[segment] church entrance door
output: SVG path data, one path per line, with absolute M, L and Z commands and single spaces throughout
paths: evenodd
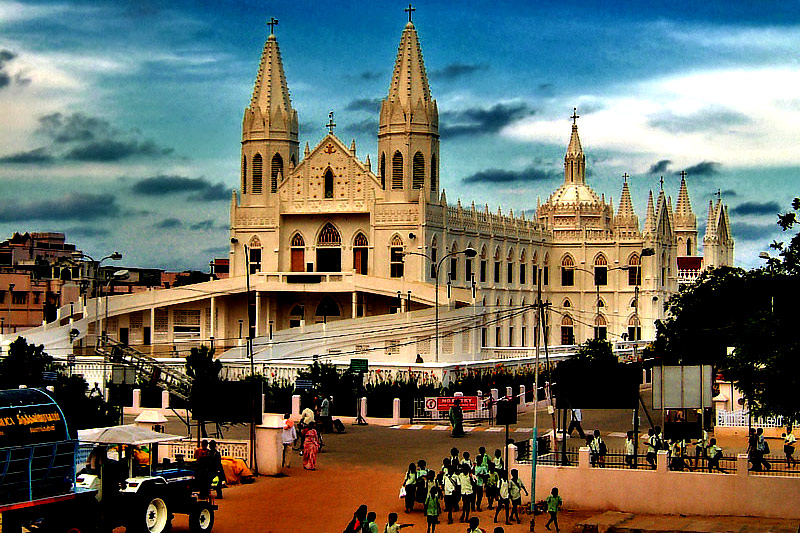
M 305 268 L 304 249 L 293 248 L 291 251 L 291 272 L 303 272 Z
M 320 272 L 341 272 L 341 248 L 327 247 L 323 248 L 317 248 L 316 270 Z

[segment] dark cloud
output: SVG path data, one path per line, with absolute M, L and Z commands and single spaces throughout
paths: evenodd
M 89 226 L 76 226 L 65 230 L 65 234 L 71 237 L 104 237 L 110 235 L 110 231 L 108 229 Z
M 4 50 L 0 50 L 0 89 L 5 87 L 11 84 L 12 78 L 6 70 L 5 67 L 6 63 L 10 61 L 16 57 L 16 54 L 8 50 L 2 49 Z
M 207 219 L 191 225 L 190 228 L 192 230 L 208 230 L 213 229 L 214 223 L 212 219 Z
M 730 210 L 737 215 L 769 215 L 778 214 L 780 210 L 780 207 L 778 203 L 773 201 L 760 203 L 753 201 L 743 203 Z
M 749 124 L 752 120 L 748 116 L 736 111 L 719 106 L 712 106 L 687 115 L 677 115 L 671 112 L 665 112 L 649 117 L 648 124 L 652 127 L 664 130 L 671 133 L 692 133 L 709 131 L 726 130 L 733 127 Z
M 739 195 L 735 190 L 731 189 L 721 190 L 721 194 L 726 197 L 738 197 Z
M 161 148 L 152 141 L 122 140 L 113 140 L 109 139 L 95 141 L 75 147 L 67 152 L 64 157 L 68 160 L 87 162 L 111 162 L 139 156 L 158 157 L 168 155 L 174 151 L 170 148 Z
M 26 204 L 12 200 L 0 202 L 0 221 L 57 220 L 79 220 L 83 221 L 114 217 L 120 213 L 120 208 L 112 194 L 96 194 L 72 193 L 57 200 L 50 200 L 31 202 Z
M 50 163 L 54 161 L 53 156 L 48 153 L 46 147 L 41 147 L 36 149 L 0 157 L 0 163 L 21 164 L 39 164 Z
M 512 171 L 501 169 L 487 169 L 473 174 L 462 179 L 462 183 L 501 183 L 524 182 L 532 182 L 543 181 L 557 177 L 557 172 L 553 170 L 534 166 L 530 166 L 520 171 Z
M 159 229 L 168 229 L 179 228 L 184 224 L 179 219 L 175 218 L 166 218 L 154 226 Z
M 193 201 L 213 201 L 229 199 L 231 189 L 226 187 L 221 183 L 213 184 L 205 178 L 192 178 L 174 175 L 160 175 L 143 179 L 135 183 L 131 188 L 134 193 L 147 196 L 161 196 L 190 192 L 194 193 L 187 198 Z
M 377 118 L 370 118 L 346 125 L 343 129 L 347 132 L 353 134 L 370 134 L 374 135 L 378 133 L 379 124 Z
M 367 111 L 373 113 L 377 113 L 380 111 L 381 101 L 380 97 L 371 99 L 367 98 L 361 98 L 350 101 L 345 108 L 345 110 L 352 111 Z
M 452 81 L 462 77 L 467 76 L 476 72 L 487 69 L 487 66 L 482 64 L 475 64 L 453 63 L 440 69 L 432 70 L 429 74 L 430 78 L 446 81 Z
M 383 72 L 379 71 L 364 71 L 356 75 L 356 78 L 363 81 L 369 81 L 379 79 L 383 76 Z
M 761 225 L 738 222 L 733 222 L 731 225 L 732 234 L 737 241 L 741 240 L 746 241 L 765 241 L 772 240 L 779 231 L 776 225 L 772 224 L 767 224 Z
M 55 113 L 39 117 L 39 132 L 53 139 L 54 142 L 59 144 L 75 142 L 86 142 L 118 136 L 119 132 L 113 128 L 109 122 L 101 118 L 89 116 L 79 112 L 68 115 L 60 113 Z
M 442 113 L 439 132 L 444 137 L 455 137 L 467 135 L 477 135 L 497 132 L 507 125 L 521 118 L 534 114 L 534 110 L 524 103 L 499 103 L 487 109 L 479 108 L 472 108 L 456 111 L 450 111 Z
M 651 165 L 648 171 L 649 174 L 661 174 L 665 173 L 672 162 L 671 160 L 661 160 Z
M 686 168 L 683 170 L 690 176 L 710 176 L 718 174 L 721 163 L 710 161 L 705 161 Z

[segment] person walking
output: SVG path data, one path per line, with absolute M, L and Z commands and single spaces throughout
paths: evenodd
M 581 439 L 585 439 L 585 435 L 584 431 L 581 426 L 582 418 L 582 414 L 581 409 L 571 409 L 571 420 L 567 432 L 570 437 L 576 428 Z
M 367 520 L 368 513 L 368 509 L 366 505 L 361 505 L 354 513 L 353 517 L 346 527 L 343 533 L 363 533 L 365 524 Z
M 393 512 L 388 514 L 388 522 L 384 529 L 384 533 L 397 533 L 403 528 L 412 526 L 413 524 L 410 523 L 402 524 L 398 522 L 398 514 Z
M 625 448 L 625 462 L 629 468 L 636 468 L 636 461 L 635 448 L 634 433 L 632 430 L 628 430 L 626 435 Z
M 498 496 L 498 490 L 499 476 L 493 462 L 488 462 L 488 472 L 485 484 L 485 491 L 488 504 L 488 509 L 493 509 L 493 504 Z
M 310 422 L 308 426 L 304 430 L 303 459 L 303 467 L 307 470 L 316 470 L 317 456 L 320 446 L 320 438 L 315 426 L 315 422 Z
M 460 497 L 460 488 L 458 482 L 458 477 L 455 469 L 452 465 L 444 471 L 442 480 L 445 508 L 448 514 L 448 524 L 453 524 L 452 512 L 458 510 L 458 501 Z
M 474 490 L 475 480 L 468 465 L 462 464 L 461 467 L 461 472 L 458 478 L 461 494 L 463 504 L 460 522 L 466 522 L 469 518 L 469 516 L 474 504 Z
M 427 464 L 425 460 L 420 459 L 417 463 L 415 491 L 415 501 L 424 505 L 427 495 L 428 490 L 427 477 L 428 470 L 427 469 Z
M 210 470 L 210 452 L 208 448 L 208 441 L 203 439 L 200 446 L 195 451 L 194 460 L 195 458 L 195 477 L 198 487 L 199 495 L 201 499 L 208 499 L 210 491 L 210 484 L 211 478 L 209 474 Z
M 379 533 L 378 528 L 376 521 L 377 520 L 377 516 L 375 512 L 368 512 L 367 519 L 364 526 L 364 533 Z
M 509 515 L 509 484 L 505 470 L 501 470 L 497 472 L 499 477 L 498 490 L 498 501 L 494 518 L 494 523 L 497 523 L 497 518 L 502 508 L 505 508 L 505 524 L 510 526 Z
M 755 428 L 750 427 L 748 435 L 748 440 L 747 451 L 748 459 L 751 464 L 750 471 L 761 471 L 761 462 L 758 456 L 758 439 Z
M 558 512 L 563 505 L 563 501 L 559 493 L 558 488 L 554 487 L 551 492 L 551 493 L 546 499 L 547 510 L 550 516 L 549 520 L 544 527 L 548 530 L 550 530 L 550 524 L 554 524 L 557 533 L 559 532 L 559 527 L 557 517 Z
M 484 494 L 485 483 L 488 476 L 488 469 L 487 464 L 484 460 L 485 455 L 479 454 L 476 458 L 474 472 L 476 481 L 475 486 L 475 508 L 476 512 L 481 512 L 481 505 Z
M 479 526 L 480 522 L 479 518 L 477 517 L 473 517 L 469 519 L 469 526 L 467 530 L 467 533 L 482 533 L 482 531 Z
M 223 495 L 222 490 L 226 483 L 226 478 L 222 462 L 222 457 L 217 448 L 217 443 L 214 439 L 209 442 L 210 478 L 211 476 L 212 485 L 215 489 L 217 499 L 222 499 Z
M 708 446 L 708 433 L 704 428 L 701 434 L 701 438 L 695 442 L 695 447 L 694 464 L 693 469 L 697 470 L 701 458 L 706 459 L 705 453 Z
M 463 429 L 463 412 L 461 406 L 460 399 L 456 398 L 454 401 L 453 405 L 449 410 L 449 419 L 451 426 L 451 437 L 463 437 L 465 433 Z
M 796 438 L 792 433 L 793 428 L 791 424 L 788 424 L 786 429 L 788 430 L 782 436 L 784 440 L 783 450 L 785 455 L 787 464 L 787 468 L 793 468 L 797 461 L 795 460 L 793 456 L 795 449 Z
M 415 500 L 415 491 L 417 479 L 416 466 L 413 462 L 409 464 L 404 480 L 403 484 L 405 491 L 405 512 L 409 513 L 413 511 Z
M 502 453 L 500 449 L 496 449 L 494 453 L 494 457 L 491 461 L 495 464 L 495 468 L 498 473 L 502 470 L 504 470 L 504 464 L 502 456 Z
M 756 432 L 757 438 L 757 443 L 758 457 L 764 469 L 768 471 L 771 470 L 771 464 L 767 461 L 766 457 L 770 452 L 769 446 L 767 441 L 763 433 L 763 428 L 759 427 Z
M 722 448 L 718 446 L 715 438 L 710 438 L 709 445 L 706 451 L 706 455 L 708 459 L 708 472 L 710 473 L 714 468 L 721 473 L 725 473 L 723 469 L 720 466 L 720 461 L 723 457 L 723 452 Z
M 425 510 L 427 526 L 427 533 L 435 533 L 436 526 L 439 522 L 439 515 L 441 511 L 439 495 L 439 488 L 434 485 L 431 489 L 425 502 Z
M 517 469 L 511 469 L 511 477 L 509 481 L 509 495 L 511 502 L 511 520 L 513 520 L 515 516 L 518 524 L 522 522 L 519 516 L 518 509 L 522 502 L 521 493 L 523 490 L 527 496 L 529 494 L 521 479 L 519 479 Z
M 657 456 L 658 444 L 654 429 L 650 428 L 648 431 L 648 436 L 646 458 L 647 463 L 653 468 L 651 469 L 656 469 L 656 460 Z
M 601 437 L 600 431 L 596 429 L 593 434 L 593 438 L 589 446 L 591 457 L 591 465 L 594 466 L 604 467 L 605 463 L 605 457 L 607 453 L 607 448 L 605 443 Z
M 297 438 L 297 432 L 294 423 L 291 419 L 289 413 L 284 414 L 284 424 L 281 437 L 283 446 L 282 463 L 282 467 L 291 468 L 291 449 L 294 442 Z

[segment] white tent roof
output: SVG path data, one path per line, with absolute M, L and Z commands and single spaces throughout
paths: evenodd
M 94 443 L 117 444 L 140 445 L 158 442 L 181 440 L 186 437 L 181 436 L 155 432 L 148 428 L 132 425 L 122 425 L 109 427 L 87 429 L 78 431 L 78 438 L 80 442 Z

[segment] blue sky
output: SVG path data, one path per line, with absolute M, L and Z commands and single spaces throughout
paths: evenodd
M 242 112 L 249 100 L 270 15 L 278 19 L 277 33 L 293 103 L 299 114 L 301 143 L 315 145 L 324 134 L 328 111 L 334 110 L 339 138 L 357 141 L 359 156 L 375 160 L 378 102 L 387 92 L 397 46 L 406 18 L 404 2 L 122 2 L 28 2 L 0 0 L 0 238 L 17 231 L 66 231 L 68 239 L 94 255 L 120 250 L 126 265 L 175 269 L 205 269 L 213 256 L 226 256 L 230 189 L 237 186 Z M 686 169 L 693 208 L 703 230 L 709 198 L 719 189 L 731 211 L 738 265 L 758 266 L 757 254 L 780 235 L 774 216 L 800 194 L 800 112 L 798 46 L 800 42 L 800 14 L 792 2 L 469 2 L 421 1 L 413 13 L 441 122 L 441 180 L 449 199 L 520 212 L 535 208 L 537 196 L 544 200 L 560 184 L 572 108 L 577 107 L 591 187 L 618 202 L 624 171 L 629 174 L 635 209 L 643 222 L 648 189 L 656 190 L 663 173 L 666 193 L 676 199 L 680 170 Z

